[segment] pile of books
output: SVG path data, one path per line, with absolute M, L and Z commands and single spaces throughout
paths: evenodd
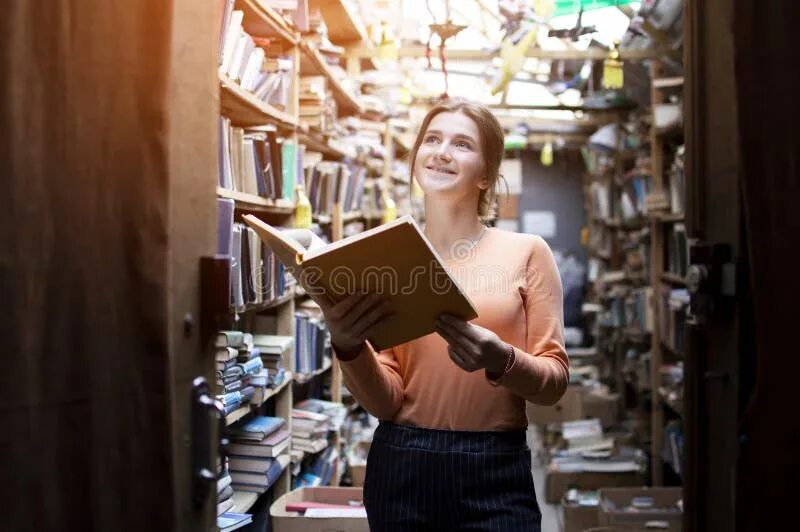
M 277 480 L 289 462 L 288 448 L 290 441 L 290 435 L 284 419 L 279 417 L 256 416 L 249 420 L 228 430 L 228 434 L 231 440 L 229 447 L 229 466 L 233 489 L 239 491 L 262 493 L 268 490 Z
M 313 412 L 299 408 L 292 409 L 292 448 L 311 454 L 318 453 L 327 447 L 329 443 L 327 437 L 330 426 L 330 418 L 327 414 Z
M 217 399 L 222 402 L 226 415 L 245 405 L 258 404 L 259 397 L 263 402 L 265 384 L 257 378 L 262 374 L 263 366 L 259 350 L 253 346 L 253 338 L 251 334 L 238 331 L 222 331 L 217 335 L 215 356 L 217 373 L 216 382 L 218 389 Z
M 219 516 L 231 510 L 234 505 L 233 494 L 232 480 L 228 466 L 228 461 L 225 457 L 224 465 L 221 469 L 217 483 L 217 515 Z
M 265 382 L 268 389 L 277 388 L 287 380 L 291 378 L 291 373 L 285 370 L 285 366 L 290 362 L 294 344 L 294 338 L 290 336 L 258 334 L 253 335 L 254 344 L 259 351 L 264 369 L 263 372 L 266 378 Z M 286 359 L 287 364 L 283 364 Z

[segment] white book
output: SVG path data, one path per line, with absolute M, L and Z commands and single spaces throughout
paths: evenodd
M 240 30 L 238 36 L 232 56 L 226 72 L 228 76 L 235 80 L 238 79 L 238 72 L 241 67 L 241 65 L 248 43 L 249 36 L 242 30 Z
M 264 48 L 256 47 L 251 53 L 241 79 L 241 86 L 245 89 L 251 91 L 255 88 L 257 77 L 261 70 L 265 55 Z
M 222 61 L 219 68 L 220 73 L 227 73 L 241 32 L 243 17 L 243 11 L 239 10 L 234 10 L 231 15 L 230 22 L 226 32 L 222 53 Z

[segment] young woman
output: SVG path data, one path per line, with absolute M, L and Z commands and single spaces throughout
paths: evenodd
M 541 237 L 486 228 L 479 217 L 486 214 L 495 195 L 504 148 L 502 127 L 486 107 L 460 100 L 448 100 L 435 106 L 425 117 L 410 156 L 410 170 L 425 194 L 425 234 L 478 309 L 479 317 L 470 323 L 448 315 L 440 317 L 437 332 L 377 354 L 366 342 L 372 328 L 392 314 L 388 302 L 373 294 L 354 294 L 336 304 L 322 304 L 335 353 L 341 363 L 345 383 L 359 403 L 381 420 L 369 452 L 364 497 L 371 531 L 456 530 L 539 531 L 541 518 L 531 474 L 531 454 L 526 442 L 525 400 L 540 404 L 553 404 L 561 397 L 568 383 L 568 362 L 563 343 L 562 287 L 551 251 Z

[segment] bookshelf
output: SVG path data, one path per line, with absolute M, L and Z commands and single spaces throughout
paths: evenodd
M 276 200 L 238 191 L 217 187 L 216 193 L 218 198 L 225 198 L 234 200 L 236 209 L 247 211 L 256 211 L 281 215 L 288 215 L 293 213 L 295 208 L 294 204 L 287 200 Z
M 334 44 L 343 46 L 350 45 L 356 45 L 369 39 L 366 28 L 349 2 L 342 0 L 310 0 L 309 8 L 319 8 L 322 16 L 326 21 L 328 28 L 328 37 Z
M 275 226 L 294 227 L 297 188 L 284 187 L 286 180 L 286 151 L 280 151 L 281 172 L 274 188 L 264 190 L 257 176 L 253 188 L 252 164 L 243 170 L 237 153 L 244 153 L 252 141 L 256 155 L 250 155 L 259 176 L 257 141 L 265 143 L 269 161 L 275 161 L 276 153 L 268 151 L 275 145 L 297 147 L 297 158 L 291 164 L 297 172 L 291 182 L 297 185 L 301 177 L 305 185 L 311 167 L 306 165 L 305 155 L 312 154 L 309 161 L 317 161 L 319 153 L 323 162 L 363 165 L 363 161 L 349 152 L 347 136 L 340 142 L 329 136 L 330 132 L 308 124 L 316 121 L 300 120 L 300 76 L 324 76 L 329 93 L 336 105 L 338 118 L 361 115 L 363 109 L 356 96 L 347 89 L 352 81 L 340 78 L 342 71 L 317 49 L 312 33 L 301 33 L 284 13 L 271 7 L 269 0 L 233 0 L 231 9 L 241 12 L 241 29 L 252 41 L 247 49 L 257 54 L 262 50 L 278 73 L 285 72 L 286 78 L 280 85 L 284 97 L 265 96 L 254 88 L 253 77 L 246 76 L 247 60 L 242 53 L 241 65 L 217 74 L 219 111 L 222 124 L 228 123 L 227 136 L 219 152 L 230 159 L 214 172 L 224 171 L 226 163 L 235 179 L 215 188 L 216 198 L 232 205 L 234 222 L 239 221 L 242 214 L 252 214 Z M 308 373 L 295 372 L 295 352 L 281 356 L 280 365 L 288 375 L 280 385 L 266 391 L 260 404 L 244 404 L 225 415 L 225 426 L 233 427 L 246 422 L 256 414 L 282 417 L 291 432 L 293 407 L 311 388 L 321 393 L 324 383 L 329 383 L 330 399 L 337 403 L 342 401 L 342 376 L 336 360 L 329 360 L 320 368 Z M 292 285 L 286 292 L 266 301 L 247 303 L 230 312 L 227 328 L 252 333 L 296 337 L 296 315 L 309 301 L 301 288 Z M 337 45 L 365 46 L 369 44 L 368 31 L 348 2 L 339 1 L 311 1 L 309 8 L 319 8 L 328 25 L 332 42 Z M 273 501 L 293 488 L 293 467 L 287 466 L 269 491 L 261 495 L 234 491 L 234 512 L 266 512 Z M 313 218 L 334 242 L 344 237 L 345 225 L 364 220 L 364 214 L 359 208 L 345 213 L 341 201 L 334 203 L 331 211 Z M 382 140 L 392 144 L 392 155 L 408 153 L 408 143 L 395 128 L 375 122 L 381 129 Z M 331 438 L 331 446 L 342 449 L 341 433 L 335 431 Z M 343 468 L 341 458 L 331 485 L 339 484 Z M 243 152 L 230 140 L 235 133 L 242 140 Z M 388 172 L 392 163 L 380 160 L 380 172 Z M 274 71 L 262 70 L 258 76 Z M 290 71 L 283 63 L 291 64 Z
M 657 486 L 663 485 L 663 464 L 672 465 L 664 459 L 665 410 L 682 417 L 682 399 L 675 399 L 662 385 L 662 368 L 665 362 L 665 354 L 674 358 L 677 353 L 669 348 L 661 325 L 669 309 L 662 293 L 685 287 L 685 279 L 681 276 L 665 270 L 667 255 L 668 232 L 672 226 L 683 220 L 683 212 L 668 212 L 668 205 L 661 204 L 666 208 L 656 210 L 650 214 L 651 255 L 650 259 L 651 283 L 659 296 L 654 298 L 653 310 L 655 323 L 650 350 L 651 389 L 659 392 L 652 394 L 651 433 L 652 485 Z M 650 150 L 653 196 L 668 196 L 670 184 L 665 173 L 665 168 L 674 155 L 668 145 L 668 141 L 680 140 L 682 136 L 682 126 L 656 127 L 655 113 L 651 119 Z M 665 101 L 667 91 L 681 91 L 683 83 L 683 77 L 662 78 L 663 67 L 659 61 L 653 61 L 650 66 L 651 88 L 651 104 L 653 108 Z
M 275 39 L 287 46 L 296 46 L 299 40 L 299 33 L 291 27 L 279 13 L 270 7 L 265 0 L 236 0 L 235 8 L 244 11 L 243 29 L 254 36 Z
M 298 46 L 301 52 L 300 67 L 300 75 L 321 75 L 326 78 L 336 100 L 339 116 L 358 115 L 364 111 L 353 95 L 346 91 L 327 63 L 318 50 L 314 48 L 312 44 L 301 41 Z
M 220 99 L 221 113 L 230 118 L 233 125 L 245 127 L 250 126 L 261 126 L 267 124 L 272 124 L 285 132 L 293 132 L 297 126 L 297 120 L 292 116 L 256 98 L 252 93 L 241 88 L 238 83 L 230 79 L 227 75 L 220 73 Z
M 631 383 L 638 413 L 636 426 L 637 440 L 646 448 L 651 460 L 651 483 L 656 486 L 663 485 L 664 479 L 665 451 L 672 455 L 670 438 L 681 418 L 682 402 L 680 390 L 674 383 L 675 375 L 681 375 L 683 358 L 680 348 L 674 349 L 675 338 L 680 341 L 682 293 L 687 283 L 674 263 L 686 258 L 678 248 L 686 244 L 677 238 L 683 234 L 683 180 L 676 177 L 682 170 L 679 156 L 682 131 L 680 126 L 656 127 L 655 107 L 682 90 L 682 78 L 663 78 L 661 65 L 655 60 L 651 65 L 651 108 L 608 123 L 605 127 L 615 124 L 618 130 L 616 150 L 583 150 L 587 169 L 583 177 L 584 197 L 589 223 L 590 287 L 588 301 L 601 305 L 594 328 L 598 351 L 605 356 L 604 363 L 622 391 L 626 382 Z M 633 197 L 625 186 L 636 177 L 642 177 L 644 185 Z

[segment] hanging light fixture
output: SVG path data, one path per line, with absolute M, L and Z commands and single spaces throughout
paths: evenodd
M 386 21 L 381 21 L 381 38 L 378 47 L 378 56 L 381 61 L 388 62 L 396 62 L 398 58 L 398 49 L 396 40 L 391 29 Z
M 542 165 L 548 167 L 553 164 L 553 147 L 552 142 L 549 138 L 545 143 L 541 151 L 540 157 L 540 161 Z
M 611 89 L 619 89 L 623 87 L 624 78 L 623 75 L 623 61 L 619 59 L 620 55 L 619 50 L 620 40 L 615 40 L 610 49 L 608 57 L 604 61 L 603 67 L 602 84 L 604 88 Z

